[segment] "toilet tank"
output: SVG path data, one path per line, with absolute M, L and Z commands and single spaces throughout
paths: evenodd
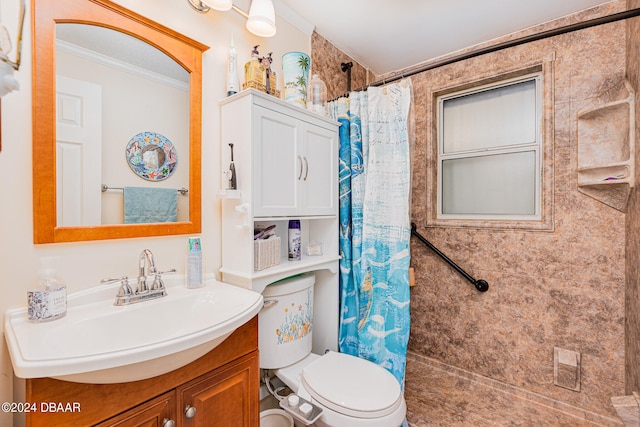
M 267 286 L 263 292 L 265 304 L 259 314 L 259 343 L 260 367 L 264 369 L 275 369 L 287 366 L 300 360 L 312 352 L 313 291 L 316 276 L 312 273 L 305 273 L 276 282 Z

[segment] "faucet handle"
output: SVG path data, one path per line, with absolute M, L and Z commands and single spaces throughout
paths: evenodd
M 100 280 L 100 284 L 110 284 L 118 282 L 120 282 L 127 279 L 127 276 L 123 276 L 123 277 L 118 278 L 114 278 L 108 277 L 110 278 L 104 278 Z
M 128 276 L 125 275 L 119 278 L 107 278 L 101 279 L 100 284 L 110 284 L 118 282 L 120 283 L 120 288 L 118 289 L 117 296 L 119 298 L 127 297 L 133 295 L 133 291 L 128 282 Z
M 177 269 L 173 268 L 171 269 L 166 271 L 156 272 L 155 275 L 153 283 L 151 287 L 151 290 L 161 290 L 165 288 L 164 282 L 163 281 L 161 277 L 162 274 L 169 273 L 175 273 Z
M 133 295 L 133 291 L 131 287 L 128 282 L 128 278 L 127 276 L 123 276 L 120 280 L 120 287 L 117 294 L 117 297 L 128 297 L 132 295 Z
M 152 285 L 151 288 L 151 290 L 161 290 L 165 288 L 164 282 L 163 282 L 160 274 L 156 274 Z

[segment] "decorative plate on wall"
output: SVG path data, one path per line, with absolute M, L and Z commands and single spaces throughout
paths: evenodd
M 126 155 L 127 161 L 132 171 L 142 178 L 151 181 L 161 181 L 171 176 L 177 165 L 177 155 L 176 150 L 172 142 L 163 135 L 153 132 L 142 132 L 135 135 L 129 142 L 126 149 Z

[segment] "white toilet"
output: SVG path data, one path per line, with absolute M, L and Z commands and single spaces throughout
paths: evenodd
M 399 383 L 391 373 L 372 362 L 349 355 L 331 351 L 321 356 L 311 353 L 313 322 L 313 291 L 315 276 L 310 272 L 269 285 L 264 291 L 265 306 L 259 314 L 259 336 L 260 368 L 270 369 L 296 394 L 322 408 L 322 415 L 313 425 L 320 427 L 394 427 L 402 425 L 406 414 L 406 405 Z

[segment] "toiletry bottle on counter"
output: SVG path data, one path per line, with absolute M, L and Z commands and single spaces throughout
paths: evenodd
M 202 251 L 200 242 L 200 238 L 194 237 L 190 237 L 188 240 L 188 252 L 186 258 L 185 285 L 188 288 L 197 288 L 203 286 L 204 282 L 203 277 L 203 272 Z
M 28 301 L 28 320 L 36 322 L 49 321 L 63 317 L 66 313 L 67 309 L 67 297 L 66 286 L 57 277 L 56 272 L 53 266 L 54 257 L 46 257 L 41 260 L 42 265 L 38 273 L 39 279 L 39 286 L 35 289 L 31 290 L 27 292 Z
M 290 220 L 288 227 L 288 257 L 289 261 L 301 260 L 301 239 L 300 220 Z

